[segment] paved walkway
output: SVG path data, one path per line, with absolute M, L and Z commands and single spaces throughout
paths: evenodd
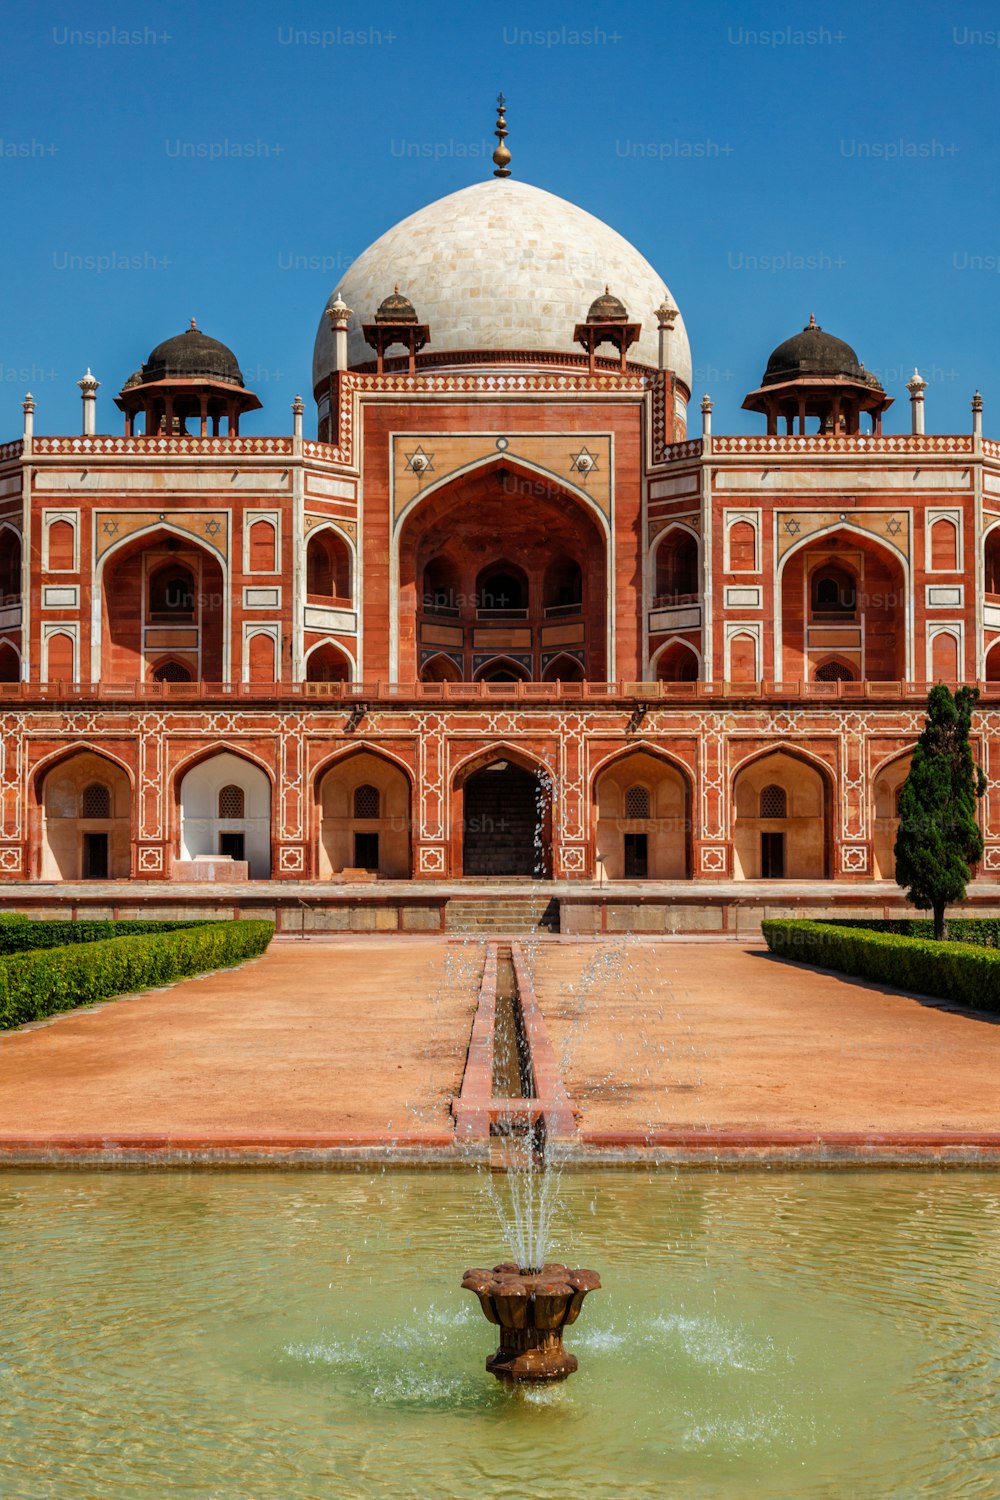
M 183 982 L 166 990 L 67 1014 L 31 1030 L 0 1034 L 0 1134 L 208 1134 L 412 1133 L 451 1130 L 450 1099 L 459 1090 L 481 970 L 475 956 L 454 945 L 413 943 L 397 938 L 390 945 L 275 943 L 264 957 L 241 969 Z
M 666 1129 L 868 1131 L 1000 1130 L 1000 1017 L 954 1012 L 850 979 L 777 961 L 764 949 L 726 943 L 644 943 L 628 940 L 581 949 L 560 945 L 536 946 L 536 990 L 570 1095 L 581 1110 L 583 1131 Z
M 397 938 L 274 944 L 266 956 L 245 968 L 63 1016 L 30 1030 L 0 1034 L 0 1137 L 144 1135 L 197 1138 L 341 1135 L 372 1140 L 402 1136 L 446 1146 L 451 1138 L 450 1100 L 460 1089 L 482 964 L 481 944 Z M 728 942 L 618 940 L 530 943 L 538 998 L 584 1133 L 661 1130 L 987 1133 L 1000 1131 L 1000 1018 L 974 1017 L 773 960 L 764 951 Z

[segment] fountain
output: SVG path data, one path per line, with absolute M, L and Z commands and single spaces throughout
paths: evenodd
M 537 1270 L 524 1270 L 511 1261 L 488 1270 L 477 1268 L 466 1271 L 461 1286 L 475 1293 L 486 1318 L 500 1328 L 499 1350 L 487 1358 L 486 1368 L 499 1379 L 515 1383 L 537 1383 L 563 1379 L 578 1369 L 578 1360 L 563 1348 L 563 1329 L 576 1321 L 586 1295 L 601 1286 L 599 1274 L 587 1269 L 571 1270 L 559 1263 L 547 1263 Z
M 454 1107 L 460 1134 L 491 1138 L 491 1162 L 502 1169 L 510 1198 L 509 1212 L 491 1182 L 490 1194 L 515 1259 L 488 1269 L 474 1268 L 465 1273 L 461 1286 L 477 1295 L 485 1317 L 500 1329 L 499 1349 L 486 1360 L 486 1368 L 499 1379 L 516 1384 L 562 1380 L 577 1369 L 578 1361 L 563 1348 L 563 1329 L 577 1320 L 585 1296 L 602 1285 L 596 1272 L 544 1261 L 558 1174 L 548 1156 L 552 1151 L 551 1134 L 575 1129 L 571 1106 L 554 1063 L 520 943 L 488 943 L 479 1005 L 462 1095 Z

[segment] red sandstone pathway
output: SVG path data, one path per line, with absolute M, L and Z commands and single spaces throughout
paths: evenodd
M 482 964 L 460 947 L 395 940 L 391 943 L 274 944 L 263 958 L 244 967 L 57 1018 L 51 1025 L 0 1035 L 0 1136 L 48 1134 L 166 1133 L 174 1136 L 239 1132 L 259 1134 L 451 1131 L 450 1102 L 460 1085 Z
M 173 1136 L 433 1133 L 451 1138 L 450 1100 L 460 1087 L 482 964 L 482 945 L 396 938 L 274 944 L 266 956 L 245 968 L 60 1017 L 36 1030 L 0 1034 L 0 1137 L 153 1134 Z M 775 1131 L 999 1131 L 1000 1022 L 946 1011 L 839 977 L 796 968 L 736 943 L 623 941 L 531 943 L 538 998 L 585 1132 L 662 1130 Z
M 584 947 L 535 944 L 533 961 L 537 996 L 584 1132 L 703 1129 L 742 1131 L 1000 1131 L 1000 1018 L 950 1012 L 910 997 L 866 987 L 864 983 L 779 962 L 760 949 L 725 943 L 621 941 Z

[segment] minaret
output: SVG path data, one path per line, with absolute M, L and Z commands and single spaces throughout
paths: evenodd
M 918 370 L 914 368 L 913 376 L 906 386 L 910 394 L 911 406 L 911 434 L 916 435 L 923 435 L 925 430 L 924 403 L 924 393 L 927 387 L 927 382 L 920 377 Z
M 511 173 L 509 167 L 511 159 L 511 153 L 504 142 L 508 132 L 506 127 L 505 110 L 506 101 L 502 92 L 497 99 L 498 111 L 495 132 L 499 143 L 493 154 L 493 161 L 495 165 L 494 176 L 501 179 L 510 177 Z
M 35 401 L 30 391 L 25 397 L 23 403 L 23 439 L 25 451 L 30 452 L 33 436 L 34 425 Z
M 982 435 L 982 425 L 983 399 L 981 393 L 977 390 L 974 394 L 971 405 L 972 415 L 972 428 L 973 436 L 980 439 Z
M 96 432 L 96 394 L 100 384 L 88 367 L 85 376 L 77 382 L 82 395 L 82 432 L 84 436 L 94 436 Z
M 326 309 L 326 314 L 330 321 L 333 336 L 334 348 L 333 369 L 340 371 L 346 370 L 348 361 L 348 322 L 351 315 L 351 311 L 338 293 L 337 299 Z
M 661 304 L 656 311 L 659 334 L 659 366 L 661 370 L 672 370 L 674 366 L 673 336 L 676 320 L 679 315 L 679 309 L 671 303 L 665 293 Z

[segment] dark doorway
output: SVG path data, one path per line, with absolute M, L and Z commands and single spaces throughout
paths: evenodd
M 624 879 L 646 879 L 648 875 L 648 834 L 625 833 L 624 838 Z
M 370 832 L 354 834 L 354 868 L 377 872 L 379 867 L 379 834 Z
M 104 880 L 108 878 L 109 853 L 109 839 L 107 833 L 83 833 L 83 878 L 87 880 Z
M 470 776 L 464 787 L 464 829 L 463 872 L 465 876 L 543 878 L 547 872 L 544 843 L 544 811 L 542 790 L 538 777 L 509 762 L 499 761 Z
M 220 832 L 219 839 L 220 847 L 219 851 L 221 855 L 241 862 L 245 860 L 245 834 L 241 832 Z
M 785 834 L 780 832 L 762 832 L 761 837 L 761 879 L 779 879 L 785 877 Z

